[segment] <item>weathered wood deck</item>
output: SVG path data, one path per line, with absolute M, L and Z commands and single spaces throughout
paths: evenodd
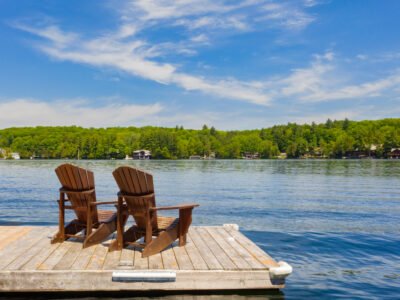
M 137 291 L 160 290 L 180 291 L 189 290 L 228 290 L 251 289 L 279 289 L 284 287 L 284 278 L 270 279 L 270 268 L 278 266 L 274 260 L 240 232 L 230 227 L 191 227 L 188 236 L 188 243 L 185 247 L 172 246 L 161 253 L 143 259 L 140 252 L 132 248 L 109 252 L 107 247 L 110 241 L 84 249 L 80 241 L 70 241 L 50 245 L 50 237 L 57 231 L 55 227 L 0 226 L 0 292 L 62 291 L 111 291 L 128 290 Z M 168 282 L 112 282 L 113 271 L 142 272 L 154 272 L 170 270 L 176 275 L 176 280 Z

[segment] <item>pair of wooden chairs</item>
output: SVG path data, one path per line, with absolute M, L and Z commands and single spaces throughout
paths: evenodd
M 110 236 L 113 232 L 117 231 L 117 238 L 109 245 L 109 251 L 119 250 L 130 244 L 142 248 L 142 256 L 146 257 L 158 253 L 172 244 L 175 240 L 179 239 L 179 246 L 186 245 L 186 235 L 192 220 L 192 210 L 199 204 L 185 204 L 173 206 L 156 207 L 153 180 L 153 176 L 147 172 L 128 166 L 123 166 L 114 170 L 113 175 L 120 190 L 117 201 L 97 202 L 93 172 L 68 163 L 59 166 L 55 171 L 61 184 L 59 204 L 59 230 L 53 238 L 52 243 L 62 242 L 69 238 L 83 239 L 83 248 L 100 243 Z M 179 210 L 179 218 L 161 216 L 157 213 L 163 210 Z M 77 217 L 65 225 L 65 209 L 72 209 Z M 98 205 L 115 204 L 118 211 L 102 210 L 98 209 Z M 133 216 L 135 224 L 125 231 L 125 225 L 129 216 Z

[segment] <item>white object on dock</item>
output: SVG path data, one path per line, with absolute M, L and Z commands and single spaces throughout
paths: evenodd
M 112 274 L 112 281 L 115 282 L 172 282 L 176 281 L 176 272 L 172 271 L 114 271 Z
M 278 264 L 280 266 L 276 267 L 272 267 L 269 269 L 270 277 L 273 278 L 284 278 L 288 276 L 292 273 L 293 269 L 289 264 L 283 261 L 279 261 Z

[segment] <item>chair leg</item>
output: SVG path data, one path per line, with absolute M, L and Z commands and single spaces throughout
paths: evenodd
M 157 238 L 152 240 L 151 242 L 147 244 L 143 250 L 142 255 L 142 257 L 147 257 L 155 254 L 160 252 L 166 248 L 174 242 L 178 237 L 178 227 L 180 226 L 176 226 L 172 228 L 167 230 L 168 231 L 161 232 Z
M 137 226 L 133 226 L 123 233 L 123 244 L 120 248 L 120 245 L 117 239 L 112 242 L 109 247 L 109 252 L 115 251 L 117 250 L 121 250 L 127 243 L 136 241 L 144 236 L 144 233 L 140 231 L 138 231 L 138 227 Z
M 179 236 L 179 246 L 182 247 L 180 246 L 185 246 L 187 242 L 187 234 L 183 234 L 185 235 Z
M 79 232 L 85 228 L 85 226 L 81 225 L 76 218 L 74 220 L 67 224 L 67 226 L 63 227 L 63 230 L 61 231 L 59 230 L 54 236 L 51 241 L 52 244 L 65 241 L 66 239 L 66 234 L 71 234 L 73 235 Z
M 126 207 L 124 207 L 123 203 L 123 199 L 120 195 L 118 198 L 117 211 L 117 234 L 116 239 L 109 248 L 109 251 L 117 250 L 121 250 L 123 248 L 124 242 L 123 236 L 124 232 L 124 227 L 128 216 Z M 126 217 L 125 219 L 123 218 Z
M 192 221 L 192 209 L 181 209 L 179 212 L 179 246 L 183 246 L 186 245 L 187 237 L 187 233 L 190 225 Z
M 65 209 L 64 205 L 65 199 L 65 194 L 62 192 L 60 192 L 60 197 L 58 201 L 59 207 L 59 230 L 57 234 L 52 238 L 51 243 L 63 242 L 65 239 L 65 230 L 64 226 L 65 220 Z
M 86 237 L 83 244 L 83 248 L 86 248 L 96 244 L 98 244 L 105 240 L 105 239 L 117 230 L 117 220 L 118 218 L 116 214 L 109 222 L 100 224 L 100 226 L 94 231 L 93 231 L 88 235 Z M 124 227 L 127 220 L 127 214 L 122 214 L 121 218 L 122 228 Z

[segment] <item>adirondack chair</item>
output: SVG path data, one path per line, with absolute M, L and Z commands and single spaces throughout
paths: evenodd
M 143 248 L 142 257 L 147 257 L 160 252 L 166 248 L 179 238 L 179 246 L 184 246 L 186 243 L 186 236 L 190 225 L 192 221 L 192 212 L 193 208 L 199 206 L 198 204 L 184 204 L 172 206 L 156 207 L 153 180 L 153 176 L 148 173 L 132 167 L 126 166 L 122 166 L 114 170 L 113 175 L 120 190 L 118 194 L 118 209 L 119 219 L 122 219 L 123 205 L 126 204 L 129 214 L 132 215 L 136 223 L 125 231 L 122 223 L 118 222 L 117 231 L 117 238 L 109 247 L 109 251 L 118 250 L 129 244 Z M 179 210 L 179 218 L 158 216 L 158 212 L 164 210 Z M 144 243 L 136 242 L 144 236 Z
M 60 194 L 60 199 L 58 200 L 59 208 L 59 232 L 52 238 L 51 243 L 62 242 L 71 237 L 79 239 L 83 239 L 83 248 L 85 248 L 100 243 L 116 230 L 117 226 L 117 214 L 115 211 L 103 210 L 98 210 L 96 206 L 107 204 L 117 204 L 117 201 L 101 202 L 97 202 L 95 189 L 94 176 L 93 172 L 68 163 L 58 166 L 55 171 L 62 186 L 59 190 Z M 74 210 L 76 217 L 65 226 L 65 209 L 69 209 Z M 122 224 L 125 224 L 128 215 L 122 211 L 121 220 Z M 76 234 L 85 229 L 85 236 L 79 236 Z M 67 201 L 72 205 L 65 205 Z

